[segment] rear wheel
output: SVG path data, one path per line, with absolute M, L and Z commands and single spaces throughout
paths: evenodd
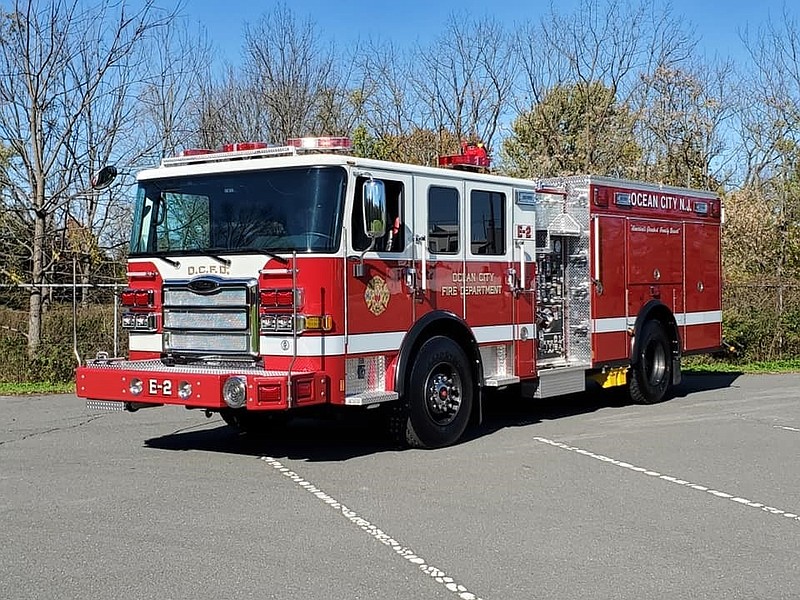
M 629 391 L 631 398 L 635 403 L 644 404 L 652 404 L 664 400 L 670 388 L 672 377 L 672 355 L 669 340 L 662 324 L 654 318 L 644 324 L 640 333 L 640 342 L 638 348 L 637 362 L 629 378 Z
M 475 385 L 467 356 L 459 345 L 448 337 L 436 336 L 428 340 L 420 347 L 408 378 L 403 401 L 394 409 L 392 430 L 400 439 L 411 447 L 422 448 L 437 448 L 455 443 L 463 434 L 468 424 L 473 403 Z

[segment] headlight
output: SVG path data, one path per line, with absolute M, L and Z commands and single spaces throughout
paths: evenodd
M 181 381 L 178 386 L 178 395 L 181 399 L 186 400 L 190 398 L 192 394 L 192 386 L 189 382 L 185 381 Z
M 242 408 L 246 403 L 246 396 L 247 392 L 246 381 L 245 377 L 234 376 L 225 381 L 223 388 L 223 398 L 227 405 L 232 408 Z
M 143 390 L 143 384 L 142 380 L 137 378 L 132 378 L 129 385 L 129 390 L 132 395 L 137 396 L 141 394 Z

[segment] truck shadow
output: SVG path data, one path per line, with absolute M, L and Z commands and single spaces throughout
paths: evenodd
M 285 425 L 259 434 L 242 434 L 225 425 L 216 415 L 208 423 L 145 440 L 145 446 L 154 449 L 178 451 L 199 451 L 302 460 L 314 462 L 336 462 L 378 453 L 404 451 L 389 441 L 384 422 L 377 411 L 349 412 L 330 418 L 297 418 Z M 462 444 L 483 438 L 502 429 L 527 426 L 542 422 L 591 413 L 602 409 L 627 407 L 630 402 L 624 390 L 602 390 L 598 387 L 579 394 L 538 400 L 522 399 L 509 392 L 495 393 L 486 401 L 482 425 L 470 427 L 462 440 Z M 673 397 L 682 398 L 694 393 L 729 388 L 741 373 L 685 375 L 682 383 L 674 389 Z

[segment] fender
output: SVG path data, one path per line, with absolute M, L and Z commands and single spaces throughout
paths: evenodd
M 395 371 L 395 391 L 402 397 L 404 393 L 406 374 L 415 352 L 424 340 L 434 335 L 446 335 L 458 341 L 466 342 L 465 351 L 473 367 L 473 372 L 477 388 L 477 415 L 478 423 L 482 422 L 483 369 L 477 342 L 469 326 L 460 317 L 449 311 L 438 310 L 427 313 L 414 323 L 403 340 L 400 350 Z

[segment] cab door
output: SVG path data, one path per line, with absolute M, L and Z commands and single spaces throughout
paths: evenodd
M 413 264 L 412 206 L 413 202 L 412 176 L 405 174 L 370 170 L 369 174 L 355 174 L 355 192 L 349 227 L 348 254 L 345 272 L 348 308 L 348 355 L 396 350 L 413 322 L 414 315 L 413 286 L 409 285 L 408 273 Z M 385 236 L 376 239 L 372 248 L 364 230 L 363 218 L 363 184 L 370 177 L 382 181 L 386 192 L 387 220 Z
M 465 319 L 473 331 L 479 344 L 487 345 L 510 346 L 514 340 L 520 340 L 517 324 L 519 296 L 515 289 L 515 283 L 511 278 L 510 268 L 515 250 L 512 243 L 511 228 L 512 191 L 509 187 L 481 181 L 467 181 L 465 185 L 466 230 L 465 235 L 465 266 L 462 278 L 462 289 L 465 301 Z M 517 367 L 509 365 L 509 369 L 517 375 Z M 532 325 L 532 317 L 527 322 Z

